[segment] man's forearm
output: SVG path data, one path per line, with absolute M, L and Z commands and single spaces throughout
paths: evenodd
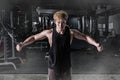
M 26 46 L 34 42 L 35 40 L 36 39 L 32 36 L 30 37 L 29 37 L 23 42 L 22 43 L 22 47 Z
M 90 44 L 95 46 L 96 47 L 100 45 L 100 44 L 95 41 L 94 39 L 89 36 L 86 36 L 87 42 Z

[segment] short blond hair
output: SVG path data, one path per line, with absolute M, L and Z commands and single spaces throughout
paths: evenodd
M 54 20 L 59 19 L 63 19 L 67 20 L 68 18 L 68 13 L 65 11 L 61 10 L 56 12 L 55 12 L 53 16 L 53 18 Z

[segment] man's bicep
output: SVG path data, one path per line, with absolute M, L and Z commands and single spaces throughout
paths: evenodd
M 35 40 L 42 40 L 46 38 L 47 38 L 46 35 L 46 31 L 43 31 L 35 35 L 34 36 Z
M 73 32 L 74 38 L 82 40 L 86 40 L 86 35 L 82 33 L 77 30 L 74 29 Z

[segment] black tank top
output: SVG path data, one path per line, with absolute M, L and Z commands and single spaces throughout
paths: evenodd
M 68 27 L 66 26 L 64 34 L 60 35 L 62 34 L 59 34 L 56 30 L 56 28 L 53 28 L 52 42 L 52 46 L 49 51 L 49 59 L 47 60 L 49 60 L 48 64 L 49 68 L 56 70 L 57 73 L 63 73 L 68 69 L 71 67 L 71 62 L 70 47 L 70 31 Z

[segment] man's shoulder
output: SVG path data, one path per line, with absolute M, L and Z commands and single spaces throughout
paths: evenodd
M 77 33 L 81 32 L 77 29 L 70 29 L 71 34 Z
M 53 32 L 53 28 L 45 30 L 44 30 L 46 34 L 51 34 Z
M 53 32 L 53 28 L 49 29 L 45 30 L 49 33 Z
M 73 34 L 76 29 L 70 29 L 70 32 Z

